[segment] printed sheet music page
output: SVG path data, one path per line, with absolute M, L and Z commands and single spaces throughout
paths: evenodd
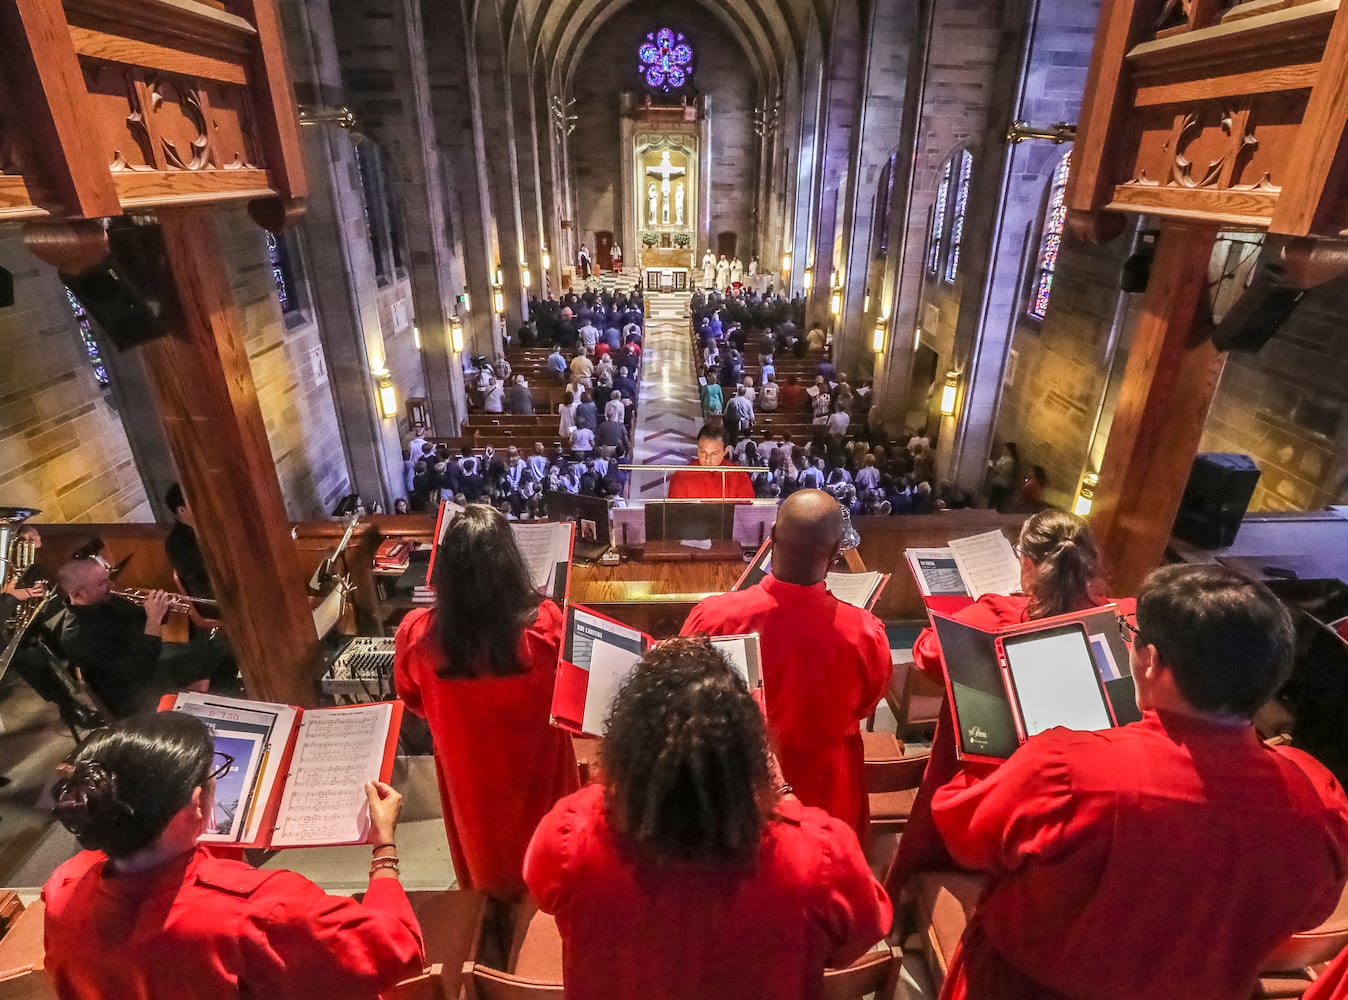
M 1006 595 L 1014 593 L 1020 589 L 1020 565 L 1006 536 L 999 529 L 982 534 L 951 540 L 949 546 L 971 597 L 977 599 L 987 593 Z
M 379 777 L 392 716 L 392 705 L 385 703 L 346 709 L 308 712 L 303 717 L 291 764 L 291 772 L 281 803 L 273 846 L 310 846 L 362 843 L 368 833 L 368 808 L 363 784 Z

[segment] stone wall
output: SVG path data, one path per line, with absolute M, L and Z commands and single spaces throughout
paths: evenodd
M 1332 503 L 1348 503 L 1348 329 L 1345 325 L 1348 278 L 1342 278 L 1311 291 L 1275 337 L 1256 354 L 1231 352 L 1206 424 L 1200 450 L 1250 454 L 1262 472 L 1252 510 L 1313 510 Z
M 38 261 L 24 247 L 19 226 L 0 227 L 0 266 L 13 273 L 15 305 L 0 310 L 0 439 L 0 505 L 28 505 L 44 511 L 38 521 L 73 522 L 152 521 L 153 514 L 110 391 L 99 387 L 61 284 L 52 268 Z
M 578 199 L 577 240 L 594 248 L 594 232 L 608 230 L 621 235 L 623 214 L 621 174 L 625 153 L 620 147 L 619 91 L 638 90 L 635 49 L 647 31 L 666 24 L 687 34 L 696 51 L 695 87 L 710 97 L 711 177 L 700 180 L 704 186 L 710 179 L 711 212 L 703 238 L 709 232 L 714 244 L 716 233 L 729 230 L 738 233 L 738 255 L 747 262 L 751 253 L 754 176 L 757 138 L 753 130 L 754 84 L 745 55 L 712 16 L 695 7 L 685 5 L 674 19 L 657 3 L 641 0 L 609 20 L 590 43 L 575 85 L 576 131 L 569 137 Z M 636 264 L 634 248 L 623 246 L 628 265 Z
M 322 518 L 350 488 L 350 481 L 319 332 L 311 317 L 283 319 L 266 256 L 265 236 L 241 208 L 229 208 L 217 213 L 236 304 L 245 330 L 245 342 L 273 456 L 289 516 L 294 519 Z

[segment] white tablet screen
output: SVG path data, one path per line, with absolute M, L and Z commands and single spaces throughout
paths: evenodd
M 1108 729 L 1113 725 L 1099 684 L 1090 650 L 1083 630 L 1077 627 L 1051 631 L 1047 634 L 1008 638 L 1003 644 L 1027 733 L 1030 737 L 1056 725 L 1083 732 Z

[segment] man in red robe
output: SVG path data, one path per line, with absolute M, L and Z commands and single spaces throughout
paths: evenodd
M 672 476 L 669 483 L 668 499 L 683 499 L 725 500 L 754 499 L 753 482 L 747 472 L 729 473 L 691 471 L 678 471 Z M 727 460 L 727 449 L 723 427 L 706 423 L 698 433 L 698 458 L 689 464 L 695 468 L 731 467 L 735 464 Z
M 864 844 L 868 835 L 868 809 L 859 721 L 871 715 L 890 682 L 893 661 L 883 624 L 872 613 L 837 600 L 826 588 L 825 577 L 841 550 L 843 525 L 839 503 L 821 490 L 800 490 L 783 502 L 774 526 L 771 571 L 762 582 L 746 590 L 706 598 L 695 608 L 684 625 L 683 634 L 731 635 L 755 632 L 760 636 L 768 724 L 784 777 L 803 803 L 821 808 L 853 826 Z
M 1168 566 L 1152 574 L 1139 594 L 1130 658 L 1142 721 L 1098 734 L 1052 729 L 1031 739 L 988 778 L 961 775 L 934 796 L 932 813 L 955 861 L 993 873 L 993 883 L 978 904 L 944 983 L 942 1000 L 1060 1000 L 1064 997 L 1128 1000 L 1252 996 L 1263 959 L 1289 935 L 1321 923 L 1333 911 L 1348 876 L 1348 801 L 1330 772 L 1301 751 L 1263 745 L 1250 718 L 1283 682 L 1290 666 L 1294 632 L 1287 612 L 1268 589 L 1219 566 Z

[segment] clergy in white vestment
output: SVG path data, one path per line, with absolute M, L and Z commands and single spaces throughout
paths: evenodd
M 716 262 L 716 257 L 709 248 L 702 259 L 702 288 L 711 288 L 715 282 Z
M 718 290 L 725 291 L 729 283 L 730 265 L 725 255 L 721 255 L 716 264 L 715 271 L 715 283 Z
M 729 267 L 729 280 L 732 285 L 742 283 L 743 275 L 743 265 L 740 259 L 736 256 L 731 261 Z

